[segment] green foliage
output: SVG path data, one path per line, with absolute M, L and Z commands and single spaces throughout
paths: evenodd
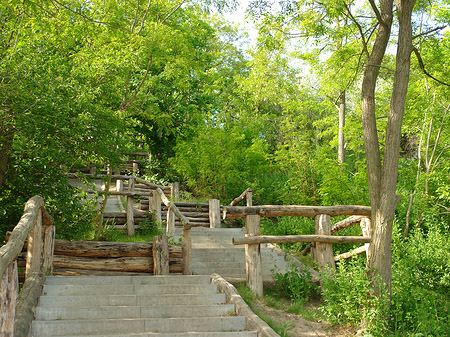
M 377 336 L 381 336 L 386 328 L 384 319 L 387 314 L 388 304 L 388 297 L 384 290 L 380 288 L 381 298 L 374 295 L 379 291 L 374 288 L 370 281 L 366 276 L 366 269 L 358 263 L 352 262 L 348 264 L 344 261 L 339 264 L 337 271 L 333 274 L 323 274 L 322 287 L 321 287 L 324 304 L 321 309 L 326 317 L 331 323 L 336 324 L 344 325 L 348 324 L 358 326 L 364 324 L 370 334 Z
M 315 295 L 317 290 L 317 286 L 313 283 L 311 275 L 308 270 L 300 270 L 296 265 L 292 265 L 289 269 L 285 274 L 277 273 L 275 276 L 275 286 L 278 291 L 284 296 L 296 302 L 304 303 L 314 295 Z
M 399 234 L 395 238 L 394 245 L 391 320 L 391 328 L 396 335 L 407 336 L 411 335 L 430 336 L 443 336 L 447 334 L 450 328 L 449 322 L 450 318 L 449 294 L 450 288 L 450 241 L 447 234 L 435 226 L 426 235 L 419 230 L 409 237 L 408 241 L 402 242 Z

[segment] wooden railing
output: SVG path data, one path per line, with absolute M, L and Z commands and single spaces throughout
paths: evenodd
M 252 206 L 252 190 L 251 188 L 247 188 L 243 193 L 232 201 L 229 206 L 235 206 L 245 199 L 246 199 L 247 206 Z
M 230 206 L 224 207 L 223 216 L 224 219 L 230 219 L 245 218 L 245 226 L 246 238 L 233 238 L 233 244 L 238 245 L 245 244 L 247 284 L 250 289 L 258 296 L 263 296 L 263 289 L 260 246 L 261 243 L 273 243 L 316 242 L 313 254 L 321 269 L 335 269 L 335 258 L 333 254 L 332 243 L 363 243 L 367 244 L 371 242 L 370 231 L 370 222 L 369 218 L 371 213 L 370 207 L 364 206 L 296 206 L 266 205 L 264 206 L 250 206 L 246 207 Z M 260 217 L 281 217 L 284 216 L 315 217 L 315 235 L 260 236 Z M 330 225 L 330 216 L 359 215 L 359 221 L 364 220 L 363 237 L 347 236 L 332 236 L 332 229 Z M 350 218 L 338 223 L 332 228 L 336 231 L 341 229 L 356 222 L 355 218 Z
M 181 235 L 182 243 L 182 249 L 184 270 L 183 273 L 185 275 L 192 275 L 192 252 L 191 235 L 190 230 L 192 226 L 188 218 L 181 213 L 178 209 L 176 205 L 167 198 L 161 188 L 157 188 L 155 194 L 159 195 L 159 199 L 168 207 L 167 219 L 166 236 L 161 236 L 160 240 L 164 241 L 164 245 L 169 237 L 173 238 L 175 222 L 175 217 L 178 217 L 181 221 L 183 225 L 182 236 Z M 169 270 L 168 258 L 167 260 L 162 256 L 160 266 L 161 270 Z M 156 262 L 154 268 L 157 269 Z M 154 242 L 154 248 L 155 246 L 155 240 Z
M 43 198 L 39 196 L 34 196 L 26 203 L 23 215 L 11 234 L 7 243 L 0 248 L 0 277 L 1 281 L 0 326 L 0 335 L 5 337 L 14 336 L 28 336 L 33 314 L 32 309 L 37 303 L 45 278 L 45 274 L 51 272 L 53 261 L 53 251 L 55 230 L 52 217 L 45 211 Z M 21 252 L 27 240 L 27 252 L 25 272 L 25 281 L 19 294 L 18 282 L 17 257 Z

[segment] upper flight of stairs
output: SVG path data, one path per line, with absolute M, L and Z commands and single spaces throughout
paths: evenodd
M 158 337 L 257 337 L 257 332 L 246 331 L 246 317 L 235 316 L 235 307 L 231 304 L 225 304 L 225 295 L 218 292 L 216 285 L 210 284 L 210 276 L 93 276 L 71 277 L 47 277 L 43 292 L 36 310 L 36 317 L 32 324 L 31 337 L 77 336 L 114 337 Z
M 196 227 L 191 229 L 192 251 L 192 266 L 193 274 L 200 275 L 208 275 L 216 273 L 229 280 L 242 279 L 246 279 L 245 268 L 245 249 L 243 245 L 236 246 L 232 244 L 232 237 L 244 237 L 244 230 L 241 228 L 208 228 Z M 285 273 L 288 267 L 288 263 L 283 256 L 271 249 L 266 244 L 262 244 L 261 249 L 263 276 L 263 280 L 272 280 L 275 272 Z M 181 235 L 181 228 L 175 228 L 174 242 L 179 242 Z

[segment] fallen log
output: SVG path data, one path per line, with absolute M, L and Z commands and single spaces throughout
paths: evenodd
M 335 256 L 334 259 L 335 261 L 339 261 L 343 259 L 347 259 L 359 254 L 365 253 L 366 252 L 366 248 L 365 246 L 361 246 L 351 251 Z

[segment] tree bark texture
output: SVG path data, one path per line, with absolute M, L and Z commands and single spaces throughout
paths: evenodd
M 345 142 L 344 129 L 345 125 L 346 103 L 346 94 L 345 89 L 341 94 L 339 98 L 340 99 L 339 112 L 339 121 L 338 142 L 338 162 L 341 164 L 345 162 Z
M 258 297 L 263 296 L 263 290 L 262 267 L 260 245 L 259 243 L 247 243 L 245 247 L 245 263 L 247 283 L 248 288 Z M 245 222 L 246 234 L 246 238 L 251 238 L 260 236 L 260 215 L 247 215 Z
M 15 311 L 18 294 L 19 290 L 18 277 L 18 272 L 17 263 L 13 261 L 7 268 L 0 281 L 0 335 L 7 337 L 14 337 L 14 329 Z

